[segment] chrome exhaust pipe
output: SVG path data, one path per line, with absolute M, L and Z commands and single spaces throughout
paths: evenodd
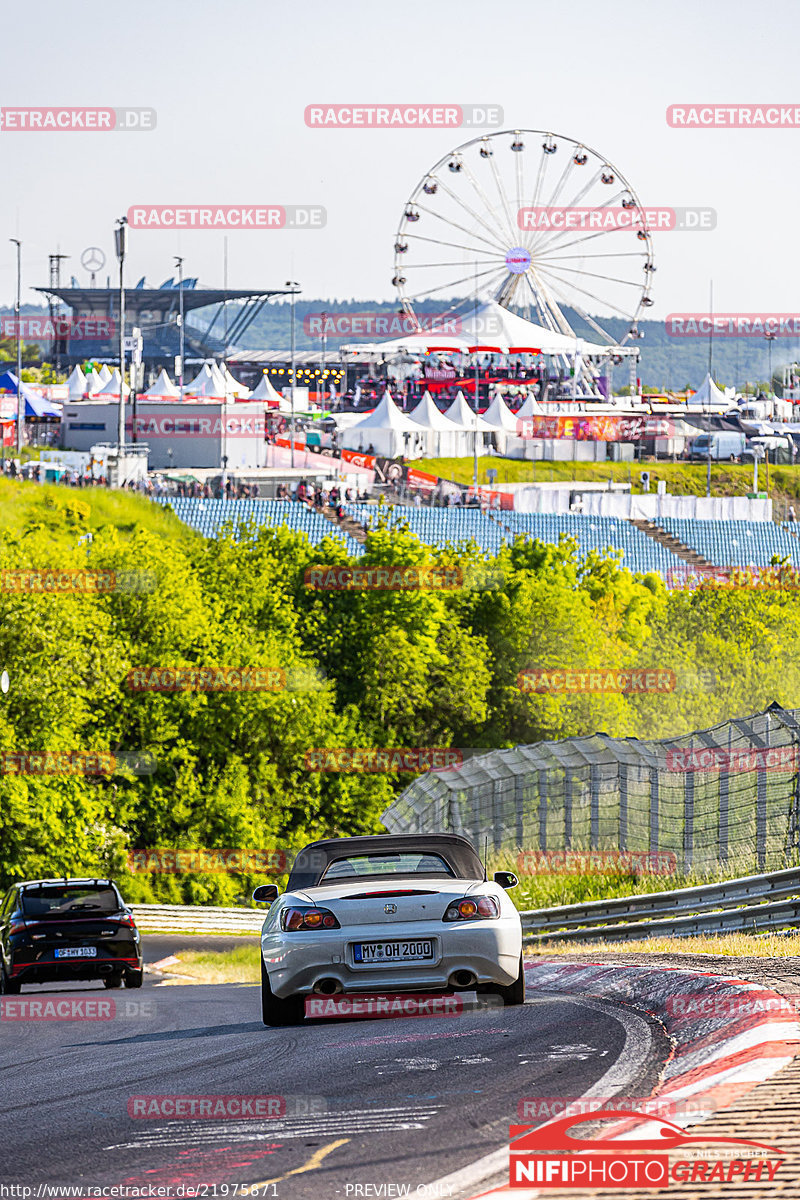
M 343 987 L 341 983 L 338 979 L 330 978 L 324 978 L 315 982 L 312 989 L 313 993 L 328 996 L 343 993 Z
M 466 970 L 458 970 L 451 974 L 449 981 L 449 986 L 459 989 L 467 989 L 475 986 L 477 982 L 477 977 L 474 972 Z

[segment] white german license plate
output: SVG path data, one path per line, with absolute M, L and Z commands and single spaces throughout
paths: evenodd
M 96 947 L 92 946 L 90 947 L 60 947 L 55 949 L 54 953 L 56 958 L 69 958 L 96 957 L 97 951 Z
M 434 956 L 434 946 L 432 940 L 410 940 L 403 941 L 355 943 L 353 947 L 354 963 L 410 962 L 432 960 Z

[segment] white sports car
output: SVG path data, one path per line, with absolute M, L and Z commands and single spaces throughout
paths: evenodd
M 303 1019 L 305 997 L 312 994 L 411 992 L 443 990 L 474 990 L 499 994 L 507 1005 L 524 1003 L 521 918 L 505 891 L 518 883 L 512 872 L 497 872 L 490 882 L 473 846 L 461 835 L 431 834 L 427 835 L 384 835 L 324 840 L 311 843 L 298 854 L 282 896 L 275 885 L 262 885 L 253 892 L 253 900 L 271 904 L 261 933 L 262 1015 L 265 1025 L 291 1025 Z

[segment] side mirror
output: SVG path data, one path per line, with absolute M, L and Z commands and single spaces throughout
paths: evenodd
M 493 880 L 506 890 L 513 888 L 518 885 L 519 879 L 513 872 L 507 871 L 499 871 L 494 873 Z
M 255 902 L 262 903 L 271 903 L 276 900 L 279 894 L 279 890 L 276 885 L 268 884 L 257 887 L 252 894 L 252 898 Z

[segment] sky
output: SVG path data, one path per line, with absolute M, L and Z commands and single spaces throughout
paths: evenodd
M 108 261 L 100 276 L 115 272 L 113 232 L 115 220 L 135 204 L 320 205 L 327 211 L 325 228 L 229 231 L 228 286 L 278 288 L 295 279 L 306 297 L 391 299 L 395 232 L 407 199 L 430 165 L 475 134 L 465 129 L 314 129 L 304 123 L 307 104 L 384 103 L 492 104 L 503 107 L 504 128 L 552 131 L 594 147 L 629 179 L 644 206 L 699 206 L 716 210 L 716 229 L 654 234 L 655 281 L 649 318 L 708 310 L 711 279 L 716 312 L 798 312 L 796 211 L 800 184 L 799 129 L 681 129 L 668 126 L 665 110 L 676 103 L 800 103 L 795 60 L 800 11 L 791 1 L 778 0 L 762 11 L 741 0 L 607 5 L 598 0 L 570 0 L 569 4 L 466 0 L 405 0 L 401 7 L 357 0 L 304 0 L 290 4 L 253 0 L 141 0 L 133 7 L 41 0 L 35 6 L 9 5 L 3 19 L 2 107 L 132 106 L 156 109 L 156 130 L 140 132 L 0 132 L 4 180 L 0 193 L 0 305 L 14 302 L 16 237 L 23 241 L 23 304 L 37 301 L 30 287 L 47 283 L 49 253 L 69 254 L 61 278 L 90 282 L 78 259 L 85 247 L 100 246 Z M 157 285 L 174 274 L 173 255 L 185 257 L 184 273 L 211 287 L 223 284 L 223 234 L 218 230 L 159 230 L 131 229 L 127 279 Z

